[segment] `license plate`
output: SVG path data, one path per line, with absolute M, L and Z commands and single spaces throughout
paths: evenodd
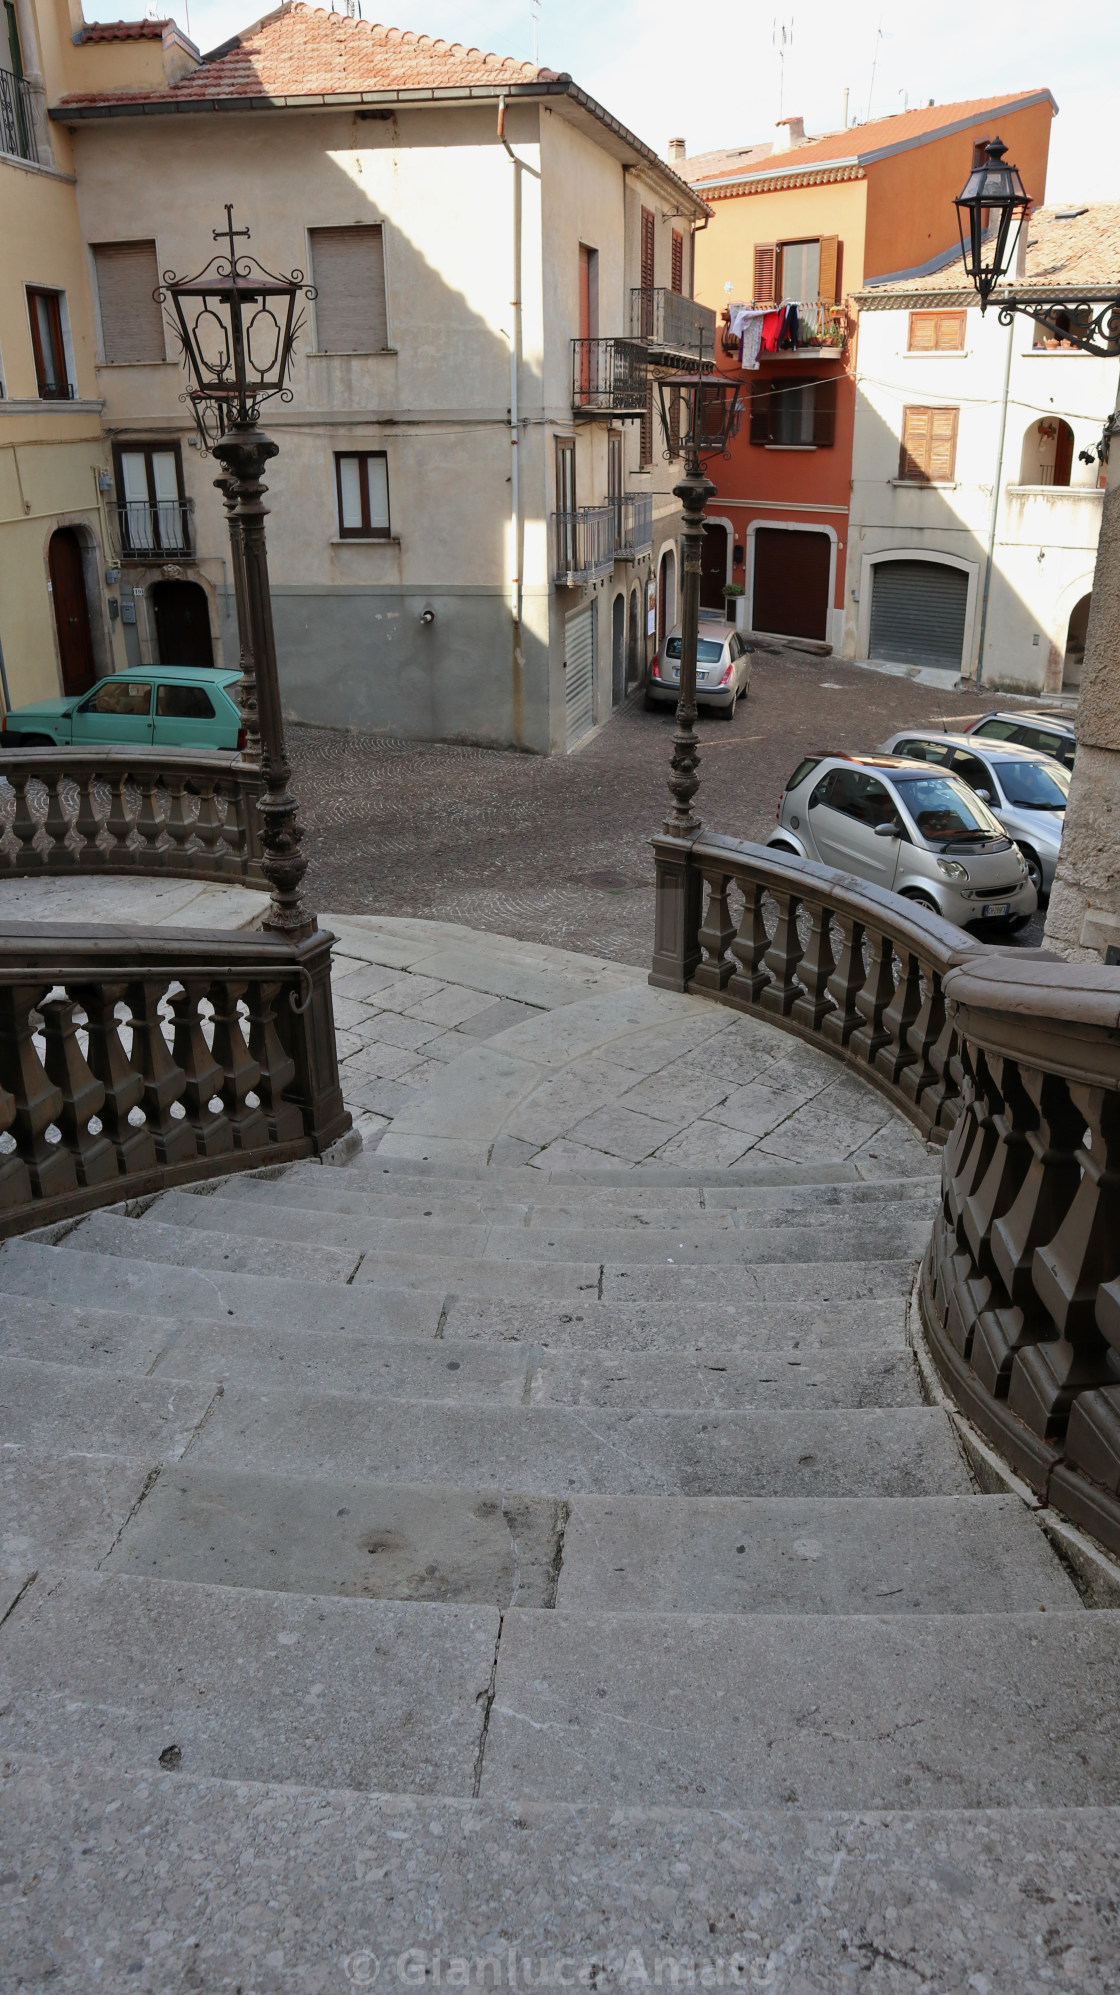
M 1008 915 L 1011 906 L 1008 901 L 988 903 L 983 905 L 982 914 L 984 918 L 996 918 Z

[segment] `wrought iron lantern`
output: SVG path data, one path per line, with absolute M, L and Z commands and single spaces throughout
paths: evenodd
M 288 403 L 293 395 L 288 383 L 294 346 L 305 321 L 300 299 L 312 300 L 316 292 L 298 269 L 283 277 L 269 271 L 253 257 L 237 254 L 236 240 L 249 237 L 249 229 L 234 229 L 232 204 L 226 204 L 226 228 L 213 230 L 214 241 L 226 243 L 226 253 L 217 255 L 195 276 L 181 280 L 168 270 L 157 294 L 181 351 L 189 383 L 184 399 L 190 403 L 204 446 L 208 448 L 231 428 L 256 424 L 262 403 L 274 397 Z
M 1031 205 L 1016 167 L 1005 163 L 1006 147 L 998 137 L 986 142 L 984 158 L 973 165 L 962 193 L 954 201 L 966 274 L 978 291 L 982 312 L 986 309 L 992 290 L 1012 266 L 1022 225 Z
M 658 381 L 659 412 L 667 456 L 671 458 L 683 453 L 687 461 L 724 454 L 739 428 L 742 418 L 741 383 L 736 379 L 720 372 L 697 372 L 662 376 Z

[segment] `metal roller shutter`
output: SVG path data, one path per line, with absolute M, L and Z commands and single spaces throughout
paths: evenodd
M 596 604 L 592 604 L 565 617 L 565 690 L 566 744 L 569 749 L 590 730 L 593 724 L 593 698 L 596 625 Z
M 893 560 L 876 564 L 872 589 L 869 656 L 876 660 L 961 671 L 968 587 L 965 571 L 922 560 Z

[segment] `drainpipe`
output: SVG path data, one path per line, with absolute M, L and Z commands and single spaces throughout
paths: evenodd
M 519 358 L 522 332 L 521 269 L 522 163 L 514 153 L 505 136 L 506 97 L 501 95 L 498 107 L 497 134 L 513 165 L 512 232 L 512 324 L 510 334 L 510 388 L 511 504 L 514 570 L 511 585 L 511 609 L 513 625 L 513 725 L 515 741 L 520 746 L 522 730 L 522 678 L 524 663 L 522 624 L 523 592 L 522 559 L 523 527 L 521 509 L 519 447 Z

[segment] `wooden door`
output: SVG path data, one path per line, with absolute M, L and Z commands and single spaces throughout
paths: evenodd
M 705 524 L 701 555 L 701 608 L 725 612 L 724 587 L 729 578 L 727 529 L 723 525 L 709 521 Z
M 828 535 L 812 531 L 759 528 L 755 535 L 752 627 L 757 631 L 822 640 L 827 637 L 831 544 Z
M 165 580 L 157 583 L 152 591 L 158 653 L 161 664 L 210 667 L 214 664 L 208 602 L 201 585 L 189 581 Z
M 52 535 L 49 548 L 49 570 L 61 668 L 63 692 L 68 696 L 81 695 L 93 686 L 96 676 L 91 627 L 80 545 L 76 532 L 70 528 L 61 528 Z

